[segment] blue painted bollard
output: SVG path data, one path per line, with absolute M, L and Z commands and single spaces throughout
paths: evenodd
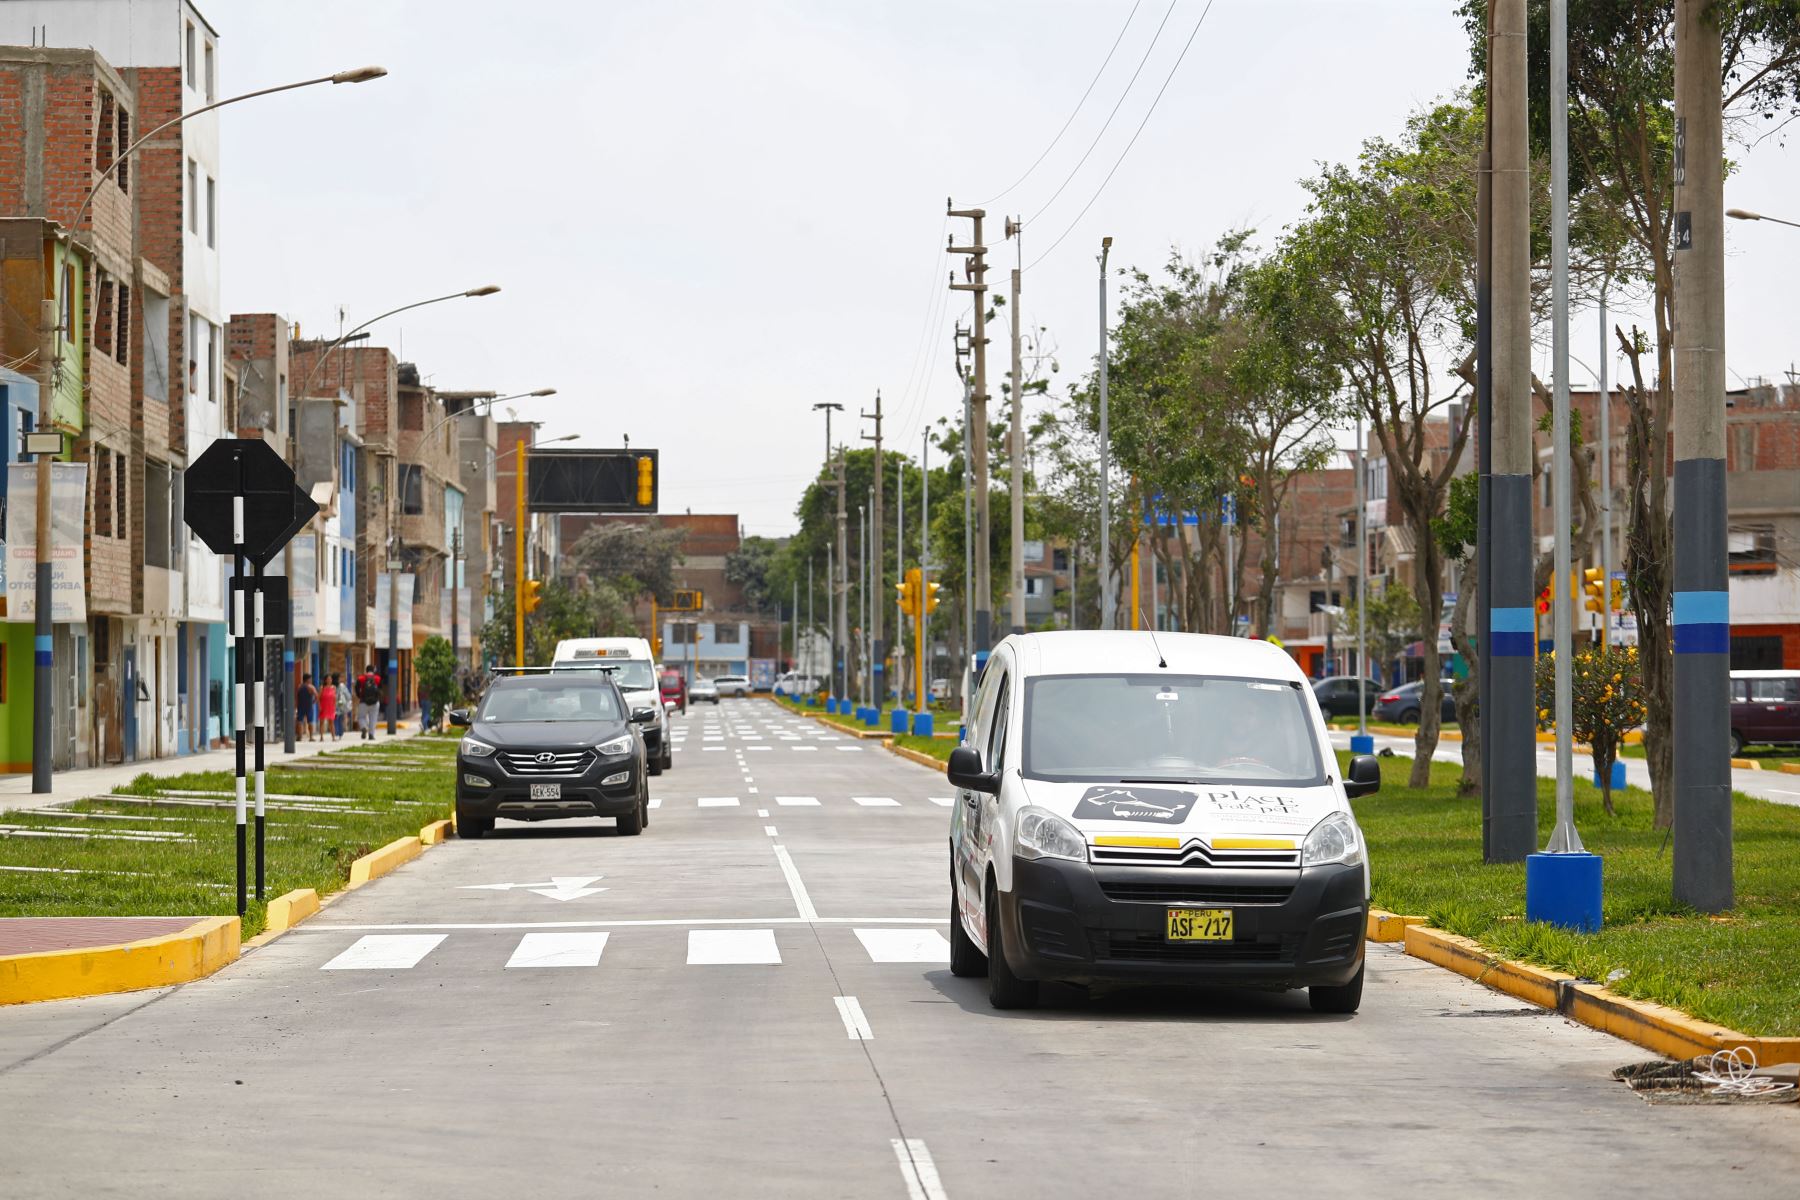
M 922 711 L 912 714 L 912 732 L 915 737 L 933 737 L 934 719 L 932 712 Z
M 1623 789 L 1626 785 L 1626 771 L 1624 761 L 1615 759 L 1611 772 L 1611 787 L 1615 790 Z M 1597 788 L 1602 786 L 1601 772 L 1596 768 L 1592 777 L 1593 784 Z
M 829 714 L 835 714 L 838 710 L 838 700 L 834 697 L 828 697 L 826 701 L 826 712 Z
M 1350 739 L 1350 750 L 1353 755 L 1372 754 L 1375 752 L 1373 735 L 1353 734 Z
M 895 708 L 890 715 L 890 732 L 897 734 L 903 734 L 907 731 L 909 719 L 909 713 L 904 708 Z
M 1580 932 L 1598 932 L 1602 923 L 1602 860 L 1600 856 L 1580 851 L 1576 853 L 1534 853 L 1526 858 L 1526 915 L 1528 921 L 1541 922 Z
M 880 723 L 881 711 L 878 707 L 871 706 L 864 709 L 863 723 L 867 728 L 878 728 Z

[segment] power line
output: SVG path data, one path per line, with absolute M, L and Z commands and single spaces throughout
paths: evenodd
M 1048 200 L 1026 219 L 1025 224 L 1030 224 L 1053 204 L 1066 188 L 1097 147 L 1146 64 L 1164 28 L 1181 0 L 1171 0 L 1169 7 L 1126 86 L 1088 148 Z
M 1079 223 L 1102 193 L 1138 139 L 1186 55 L 1212 7 L 1213 0 L 1208 0 L 1205 8 L 1148 110 L 1128 143 L 1093 195 L 1068 226 L 1042 254 L 1032 261 L 1027 270 L 1037 265 L 1050 255 Z
M 984 208 L 1009 194 L 1028 178 L 1056 146 L 1072 124 L 1100 79 L 1121 42 L 1143 0 L 1135 1 L 1111 48 L 1068 118 L 1051 141 L 1021 176 L 1006 188 L 994 196 L 974 206 Z

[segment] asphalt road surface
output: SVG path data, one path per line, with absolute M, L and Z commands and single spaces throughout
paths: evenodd
M 612 837 L 602 822 L 503 826 L 487 840 L 443 845 L 213 977 L 175 990 L 0 1009 L 0 1190 L 9 1197 L 98 1196 L 936 1197 L 1621 1195 L 1792 1196 L 1800 1110 L 1649 1107 L 1606 1073 L 1647 1054 L 1384 948 L 1374 948 L 1363 1010 L 1353 1018 L 1312 1015 L 1302 994 L 1049 990 L 1041 1011 L 996 1013 L 981 981 L 953 979 L 946 966 L 948 796 L 942 776 L 759 701 L 732 701 L 677 719 L 677 768 L 654 781 L 652 823 L 641 838 Z

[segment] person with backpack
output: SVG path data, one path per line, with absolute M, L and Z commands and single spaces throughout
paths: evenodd
M 358 725 L 364 740 L 375 740 L 375 730 L 378 718 L 378 711 L 382 698 L 382 680 L 373 663 L 356 679 L 356 696 L 358 704 Z

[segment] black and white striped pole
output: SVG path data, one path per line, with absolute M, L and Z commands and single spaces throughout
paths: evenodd
M 244 587 L 246 565 L 245 548 L 245 497 L 242 492 L 244 466 L 240 458 L 238 465 L 239 494 L 233 497 L 234 586 L 231 592 L 231 630 L 236 666 L 234 814 L 235 818 L 237 911 L 241 917 L 247 909 L 246 880 L 247 856 L 246 821 L 246 729 L 247 711 L 252 691 L 249 633 L 247 617 L 247 592 Z
M 255 590 L 250 601 L 252 616 L 251 635 L 252 655 L 254 662 L 254 705 L 255 893 L 258 900 L 265 898 L 265 755 L 267 707 L 265 628 L 265 598 L 262 586 L 264 569 L 260 563 L 254 569 Z

